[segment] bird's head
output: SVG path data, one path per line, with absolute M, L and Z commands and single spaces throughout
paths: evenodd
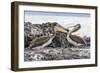
M 74 32 L 80 29 L 81 27 L 81 25 L 80 24 L 76 24 L 74 27 L 73 32 Z
M 66 29 L 62 26 L 59 24 L 55 22 L 53 23 L 51 24 L 53 24 L 53 28 L 54 32 L 60 32 L 67 33 L 68 32 L 67 29 Z
M 76 24 L 76 25 L 68 27 L 67 29 L 69 29 L 69 31 L 75 32 L 81 28 L 81 25 L 80 24 Z

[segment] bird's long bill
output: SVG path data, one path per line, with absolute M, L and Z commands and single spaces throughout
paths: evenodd
M 67 33 L 67 31 L 64 27 L 60 26 L 55 26 L 54 29 L 55 32 L 62 32 Z
M 68 26 L 70 27 L 66 27 L 68 28 L 72 28 L 74 26 Z

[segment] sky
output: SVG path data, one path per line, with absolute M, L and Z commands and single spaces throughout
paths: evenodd
M 83 36 L 87 35 L 85 36 L 90 36 L 91 32 L 90 34 L 91 30 L 90 27 L 91 29 L 91 19 L 89 18 L 91 18 L 90 14 L 86 13 L 79 13 L 65 12 L 50 12 L 44 11 L 46 12 L 40 11 L 24 11 L 24 16 L 25 14 L 24 19 L 25 17 L 25 22 L 31 22 L 33 24 L 40 24 L 48 22 L 56 22 L 60 24 L 64 27 L 66 28 L 70 26 L 76 25 L 77 24 L 81 24 L 81 29 L 74 33 L 72 34 L 76 34 L 83 37 Z

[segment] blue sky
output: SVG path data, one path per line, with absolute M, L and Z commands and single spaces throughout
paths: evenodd
M 77 13 L 65 12 L 52 12 L 44 11 L 46 12 L 42 11 L 24 11 L 25 13 L 25 15 L 41 15 L 48 16 L 46 15 L 51 16 L 74 16 L 81 17 L 79 16 L 84 17 L 90 17 L 90 14 L 86 13 Z

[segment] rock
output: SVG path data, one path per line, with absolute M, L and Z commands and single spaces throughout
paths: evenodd
M 75 48 L 68 48 L 70 49 L 66 48 L 62 49 L 64 48 L 54 48 L 56 49 L 52 48 L 47 48 L 49 47 L 42 49 L 37 49 L 31 50 L 27 49 L 29 50 L 25 50 L 24 55 L 24 61 L 46 61 L 50 60 L 48 61 L 53 60 L 64 60 L 79 59 L 89 59 L 90 57 L 90 49 L 86 48 L 87 49 Z

